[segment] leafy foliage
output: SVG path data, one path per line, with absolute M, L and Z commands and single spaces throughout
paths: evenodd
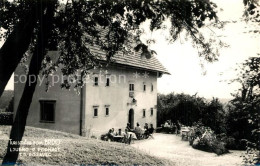
M 246 21 L 250 21 L 252 22 L 259 23 L 260 21 L 260 5 L 258 0 L 243 0 L 245 8 L 244 14 Z
M 193 148 L 215 153 L 219 155 L 229 152 L 228 151 L 226 148 L 226 146 L 225 142 L 224 142 L 218 138 L 214 131 L 209 128 L 210 127 L 205 127 L 202 123 L 198 122 L 199 123 L 195 123 L 192 130 L 191 131 L 192 139 L 190 143 L 191 144 Z
M 240 67 L 241 71 L 237 79 L 232 80 L 240 83 L 242 88 L 238 92 L 237 94 L 234 94 L 234 99 L 230 102 L 229 109 L 229 116 L 228 120 L 229 128 L 228 133 L 236 139 L 245 139 L 247 143 L 247 155 L 245 155 L 244 160 L 246 164 L 250 164 L 259 163 L 260 159 L 259 157 L 260 137 L 259 121 L 260 117 L 260 74 L 259 69 L 260 71 L 260 57 L 258 56 L 256 57 L 252 57 L 245 61 Z
M 158 123 L 161 124 L 168 120 L 172 120 L 170 121 L 175 122 L 178 120 L 183 124 L 188 126 L 192 126 L 194 122 L 198 122 L 200 120 L 204 125 L 209 127 L 213 129 L 217 134 L 225 132 L 225 112 L 223 106 L 217 98 L 213 98 L 210 102 L 207 102 L 206 99 L 199 97 L 195 95 L 192 96 L 184 94 L 176 94 L 172 93 L 167 95 L 158 95 Z
M 156 51 L 150 50 L 148 46 L 139 39 L 142 34 L 140 25 L 147 20 L 151 20 L 150 29 L 152 31 L 159 29 L 163 29 L 163 24 L 166 20 L 170 20 L 170 28 L 169 26 L 170 36 L 169 41 L 174 42 L 182 32 L 186 32 L 187 36 L 191 38 L 195 47 L 197 47 L 200 56 L 211 62 L 217 60 L 218 52 L 212 42 L 217 40 L 206 39 L 201 30 L 208 23 L 216 25 L 221 25 L 217 18 L 216 11 L 216 5 L 208 0 L 188 0 L 146 1 L 137 0 L 133 1 L 125 0 L 106 1 L 100 0 L 92 1 L 74 0 L 63 3 L 57 0 L 43 1 L 39 0 L 35 1 L 31 0 L 4 1 L 1 3 L 0 26 L 7 31 L 1 36 L 7 39 L 18 23 L 26 24 L 32 14 L 32 9 L 36 9 L 33 15 L 37 16 L 36 20 L 40 19 L 41 13 L 37 13 L 37 8 L 45 8 L 48 3 L 53 3 L 55 12 L 52 24 L 50 28 L 51 33 L 46 50 L 58 50 L 60 54 L 59 58 L 57 62 L 53 62 L 51 58 L 47 55 L 43 63 L 44 72 L 42 73 L 46 78 L 60 67 L 62 70 L 63 75 L 67 76 L 76 80 L 75 88 L 83 87 L 82 78 L 89 74 L 89 69 L 100 67 L 105 63 L 100 62 L 101 57 L 95 55 L 90 51 L 91 47 L 96 46 L 106 52 L 106 64 L 112 62 L 114 54 L 118 53 L 119 50 L 125 53 L 131 54 L 134 50 L 140 50 L 148 58 Z M 39 20 L 34 26 L 34 34 L 31 40 L 30 49 L 27 53 L 27 57 L 33 51 L 37 40 L 37 34 L 41 26 Z M 61 86 L 69 89 L 71 86 L 66 79 Z M 75 76 L 80 72 L 81 78 Z M 219 46 L 224 46 L 220 41 Z M 49 80 L 46 84 L 49 85 Z

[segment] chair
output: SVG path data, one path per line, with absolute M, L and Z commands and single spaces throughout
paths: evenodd
M 181 134 L 182 140 L 188 140 L 189 134 L 189 129 L 186 127 L 181 127 Z

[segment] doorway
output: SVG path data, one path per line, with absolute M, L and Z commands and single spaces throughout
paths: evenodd
M 131 108 L 129 111 L 128 123 L 130 123 L 131 130 L 132 129 L 134 129 L 134 110 Z

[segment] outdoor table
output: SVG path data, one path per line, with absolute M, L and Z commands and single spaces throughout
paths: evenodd
M 115 135 L 117 136 L 113 136 L 114 141 L 119 142 L 125 137 L 122 135 Z

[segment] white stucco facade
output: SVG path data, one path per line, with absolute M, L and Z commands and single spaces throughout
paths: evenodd
M 107 69 L 107 73 L 96 76 L 99 77 L 99 81 L 98 87 L 94 85 L 94 76 L 87 79 L 85 89 L 84 87 L 85 95 L 84 99 L 85 103 L 85 131 L 92 134 L 97 135 L 105 132 L 114 127 L 116 131 L 120 128 L 124 130 L 129 119 L 129 110 L 132 109 L 134 110 L 134 118 L 133 123 L 136 124 L 137 122 L 143 127 L 145 123 L 152 124 L 156 127 L 156 115 L 157 93 L 157 72 L 148 72 L 144 70 L 133 69 L 125 67 L 119 66 L 114 66 Z M 134 91 L 130 92 L 129 88 L 129 84 L 134 84 Z M 106 78 L 110 78 L 110 85 L 106 87 Z M 94 108 L 98 108 L 98 116 L 94 116 Z M 109 115 L 106 115 L 106 107 L 110 108 L 109 109 Z M 130 98 L 129 93 L 135 94 Z M 137 103 L 133 103 L 133 99 L 135 99 Z M 143 116 L 143 112 L 145 109 L 145 116 Z M 94 73 L 99 73 L 97 69 Z M 146 86 L 145 91 L 144 90 L 144 85 Z M 146 72 L 147 76 L 143 74 Z M 152 108 L 152 114 L 150 113 Z
M 132 126 L 136 126 L 137 121 L 143 128 L 145 123 L 152 124 L 156 128 L 157 104 L 157 80 L 158 76 L 161 76 L 162 72 L 133 66 L 114 63 L 106 68 L 98 69 L 94 69 L 89 72 L 91 73 L 85 80 L 85 84 L 81 91 L 80 95 L 73 90 L 73 84 L 71 90 L 61 89 L 60 82 L 53 84 L 50 82 L 52 85 L 46 93 L 45 81 L 38 81 L 30 107 L 26 125 L 31 126 L 56 130 L 63 131 L 88 137 L 93 135 L 98 136 L 107 132 L 113 127 L 116 131 L 120 129 L 124 130 L 128 122 L 131 122 Z M 14 99 L 14 110 L 17 110 L 19 102 L 23 92 L 24 86 L 24 82 L 21 82 L 21 76 L 26 75 L 24 69 L 20 66 L 18 66 L 15 72 Z M 41 118 L 44 116 L 48 117 L 48 115 L 43 115 L 42 110 L 49 111 L 45 108 L 49 108 L 53 109 L 53 116 L 49 117 L 52 120 L 48 121 Z M 55 75 L 61 77 L 61 73 L 58 71 Z M 43 103 L 53 103 L 47 107 L 48 106 L 42 104 Z M 130 90 L 130 84 L 135 87 Z M 109 87 L 107 84 L 107 79 L 109 79 Z M 98 79 L 94 80 L 96 76 Z M 97 83 L 95 86 L 95 80 Z

